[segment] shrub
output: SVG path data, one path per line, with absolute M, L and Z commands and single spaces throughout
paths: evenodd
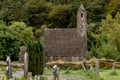
M 39 41 L 29 41 L 27 44 L 28 48 L 29 60 L 29 64 L 28 69 L 29 67 L 29 72 L 32 72 L 33 75 L 37 75 L 41 74 L 39 75 L 43 74 L 44 68 L 44 57 L 43 50 L 42 46 Z
M 6 57 L 9 56 L 10 56 L 12 60 L 16 60 L 18 57 L 19 50 L 20 44 L 19 40 L 16 34 L 17 33 L 13 33 L 15 32 L 11 30 L 10 31 L 9 26 L 7 26 L 5 22 L 1 21 L 0 22 L 0 60 L 6 60 Z

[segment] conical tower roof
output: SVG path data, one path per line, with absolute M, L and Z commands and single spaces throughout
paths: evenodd
M 82 3 L 78 10 L 79 11 L 86 11 L 83 5 Z

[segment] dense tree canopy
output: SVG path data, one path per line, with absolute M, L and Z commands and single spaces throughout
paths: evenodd
M 6 56 L 11 56 L 12 59 L 17 59 L 18 57 L 19 49 L 22 44 L 27 40 L 33 40 L 34 36 L 33 34 L 32 27 L 30 27 L 26 26 L 26 24 L 22 22 L 15 22 L 13 23 L 9 26 L 7 26 L 5 22 L 1 21 L 0 22 L 0 59 L 6 59 Z
M 117 60 L 120 60 L 120 55 L 119 57 L 120 51 L 120 44 L 119 46 L 120 40 L 119 41 L 120 37 L 120 20 L 119 22 L 120 18 L 120 13 L 118 12 L 113 19 L 112 17 L 109 13 L 106 17 L 106 19 L 103 19 L 101 23 L 101 26 L 98 26 L 98 29 L 94 29 L 98 31 L 95 31 L 92 29 L 96 27 L 94 26 L 96 25 L 92 24 L 88 27 L 88 33 L 90 41 L 88 39 L 88 41 L 90 45 L 88 48 L 89 48 L 90 55 L 88 56 L 95 56 L 100 58 L 105 57 L 105 58 L 109 58 Z
M 24 44 L 26 42 L 24 41 L 33 40 L 39 40 L 43 41 L 43 36 L 44 28 L 72 28 L 76 27 L 76 14 L 77 10 L 80 6 L 80 4 L 83 4 L 87 11 L 88 23 L 87 29 L 88 37 L 88 52 L 87 57 L 90 58 L 93 56 L 100 58 L 102 58 L 102 57 L 115 59 L 120 61 L 120 56 L 116 56 L 120 53 L 120 40 L 119 42 L 120 36 L 120 4 L 119 0 L 0 0 L 0 50 L 0 59 L 4 59 L 7 55 L 13 56 L 17 56 L 16 57 L 12 57 L 15 59 L 18 55 L 19 50 L 19 46 Z

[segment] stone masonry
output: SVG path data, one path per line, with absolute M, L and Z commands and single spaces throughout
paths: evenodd
M 86 31 L 87 19 L 87 14 L 85 9 L 82 4 L 77 12 L 77 28 L 66 28 L 68 29 L 58 28 L 52 29 L 46 28 L 44 31 L 44 51 L 46 59 L 46 61 L 54 61 L 59 59 L 63 59 L 64 57 L 64 60 L 68 61 L 72 61 L 72 62 L 81 60 L 81 57 L 85 57 L 87 48 L 87 35 Z

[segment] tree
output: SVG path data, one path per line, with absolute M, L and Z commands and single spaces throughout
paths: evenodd
M 8 29 L 8 26 L 6 26 L 6 23 L 2 21 L 0 21 L 0 60 L 5 60 L 7 56 L 11 56 L 12 61 L 13 60 L 16 60 L 18 56 L 20 44 L 19 40 L 16 34 L 14 33 Z
M 107 15 L 108 14 L 112 14 L 110 15 L 115 16 L 117 12 L 120 12 L 120 1 L 118 0 L 109 0 L 108 4 L 106 4 L 105 9 L 106 7 L 105 11 L 106 10 L 105 14 Z
M 95 41 L 94 43 L 96 44 L 92 44 L 92 48 L 91 46 L 89 53 L 92 52 L 96 53 L 97 55 L 96 57 L 100 58 L 104 57 L 106 58 L 110 58 L 116 60 L 120 61 L 118 60 L 120 60 L 120 55 L 119 57 L 120 51 L 120 44 L 119 46 L 120 40 L 119 42 L 120 34 L 120 23 L 119 21 L 120 15 L 118 12 L 114 18 L 112 18 L 112 17 L 109 13 L 106 17 L 106 19 L 103 19 L 100 27 L 98 28 L 99 32 L 100 33 L 95 33 L 90 35 L 96 40 L 93 41 Z
M 18 56 L 20 45 L 24 44 L 25 41 L 29 40 L 33 40 L 34 38 L 33 32 L 32 31 L 32 27 L 27 27 L 25 23 L 23 22 L 13 22 L 12 25 L 8 26 L 7 26 L 5 22 L 1 21 L 0 22 L 0 59 L 2 59 L 2 60 L 6 59 L 7 56 L 11 56 L 12 60 L 16 60 L 18 57 Z
M 51 5 L 50 4 L 45 1 L 47 0 L 29 0 L 26 5 L 26 6 L 28 10 L 29 14 L 28 16 L 30 17 L 28 18 L 30 23 L 30 24 L 28 25 L 33 26 L 37 28 L 40 28 L 42 24 L 43 25 L 47 23 L 47 20 L 48 14 L 51 8 Z
M 11 22 L 16 21 L 22 21 L 26 23 L 28 23 L 28 14 L 27 9 L 25 5 L 26 4 L 26 0 L 5 0 L 1 1 L 1 6 L 0 15 L 0 19 L 4 20 L 7 24 L 11 24 Z
M 28 70 L 31 72 L 32 72 L 33 75 L 42 75 L 44 71 L 44 58 L 43 49 L 41 44 L 40 41 L 28 41 L 27 43 L 26 41 L 27 48 L 28 46 L 29 60 L 29 66 Z M 34 65 L 34 66 L 33 67 L 33 65 Z
M 49 13 L 48 18 L 50 23 L 49 27 L 54 28 L 58 27 L 61 28 L 66 28 L 70 22 L 70 18 L 69 9 L 69 5 L 54 5 L 52 8 L 51 12 Z
M 34 39 L 34 37 L 33 28 L 29 26 L 28 26 L 23 22 L 14 22 L 9 26 L 9 30 L 15 33 L 16 33 L 16 34 L 18 37 L 19 41 L 24 42 L 26 40 L 30 40 Z

